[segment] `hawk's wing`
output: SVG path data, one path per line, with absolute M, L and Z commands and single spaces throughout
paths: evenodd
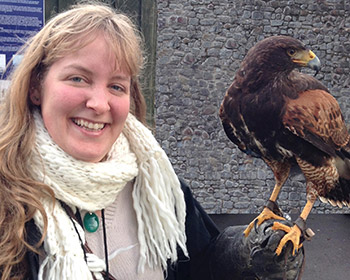
M 309 142 L 319 149 L 328 154 L 334 156 L 336 151 L 348 144 L 350 137 L 347 129 L 339 106 L 335 98 L 327 92 L 322 90 L 309 90 L 300 94 L 297 99 L 288 99 L 286 102 L 285 112 L 282 120 L 285 127 L 293 133 Z

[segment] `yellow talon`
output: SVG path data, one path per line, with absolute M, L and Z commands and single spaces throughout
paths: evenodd
M 275 221 L 272 227 L 273 230 L 282 230 L 286 232 L 287 233 L 281 240 L 275 252 L 278 255 L 280 255 L 284 246 L 285 246 L 288 241 L 291 241 L 293 245 L 293 249 L 292 253 L 293 257 L 297 251 L 302 247 L 302 243 L 301 245 L 300 242 L 301 231 L 297 225 L 290 227 Z
M 247 237 L 253 228 L 255 224 L 256 223 L 258 224 L 256 225 L 260 225 L 265 221 L 271 219 L 285 220 L 284 218 L 279 216 L 275 214 L 269 209 L 265 207 L 261 213 L 251 222 L 245 230 L 244 233 L 245 237 Z

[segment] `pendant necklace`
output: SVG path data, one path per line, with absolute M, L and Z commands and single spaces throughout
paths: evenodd
M 86 230 L 91 233 L 92 233 L 96 232 L 99 227 L 99 219 L 97 215 L 95 213 L 91 212 L 87 212 L 84 216 L 83 220 L 83 224 L 85 229 Z
M 95 213 L 91 212 L 87 212 L 84 216 L 83 223 L 84 227 L 88 232 L 92 233 L 96 232 L 99 227 L 99 219 L 97 215 Z M 105 214 L 104 209 L 101 210 L 103 229 L 103 235 L 105 256 L 106 270 L 105 269 L 106 274 L 110 277 L 109 270 L 108 251 L 107 246 L 107 237 L 105 219 Z M 107 278 L 110 279 L 115 279 L 113 278 Z
M 76 221 L 88 231 L 90 232 L 94 232 L 98 229 L 99 225 L 99 219 L 95 213 L 91 212 L 87 212 L 84 216 L 83 222 L 79 211 L 77 211 L 77 214 L 74 214 L 71 208 L 64 203 L 64 202 L 59 200 L 61 205 L 69 217 L 73 225 L 79 239 L 82 249 L 84 253 L 84 258 L 87 263 L 87 252 L 92 253 L 91 249 L 88 246 L 87 242 L 83 242 L 74 220 Z M 101 214 L 103 229 L 103 238 L 105 258 L 106 267 L 104 271 L 102 271 L 103 279 L 116 280 L 109 272 L 108 248 L 107 245 L 107 235 L 105 219 L 105 213 L 103 208 Z

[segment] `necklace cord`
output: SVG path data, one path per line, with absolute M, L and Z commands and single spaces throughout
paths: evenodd
M 106 270 L 106 274 L 109 275 L 109 267 L 108 252 L 107 241 L 107 237 L 105 221 L 105 212 L 103 208 L 101 211 L 102 218 L 103 230 L 103 236 L 104 246 L 105 256 Z
M 84 244 L 79 233 L 75 223 L 73 219 L 74 216 L 76 221 L 77 220 L 80 224 L 79 218 L 76 217 L 70 207 L 62 201 L 61 200 L 59 201 L 63 209 L 65 210 L 69 217 L 71 221 L 78 236 L 82 249 L 83 249 L 84 257 L 85 262 L 87 262 L 86 249 Z M 80 213 L 79 212 L 80 221 L 81 219 Z

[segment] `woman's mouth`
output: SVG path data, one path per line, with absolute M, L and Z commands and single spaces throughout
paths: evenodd
M 105 126 L 107 124 L 103 123 L 99 123 L 91 122 L 81 119 L 72 119 L 73 122 L 80 127 L 81 127 L 88 130 L 93 131 L 98 131 L 102 130 Z

